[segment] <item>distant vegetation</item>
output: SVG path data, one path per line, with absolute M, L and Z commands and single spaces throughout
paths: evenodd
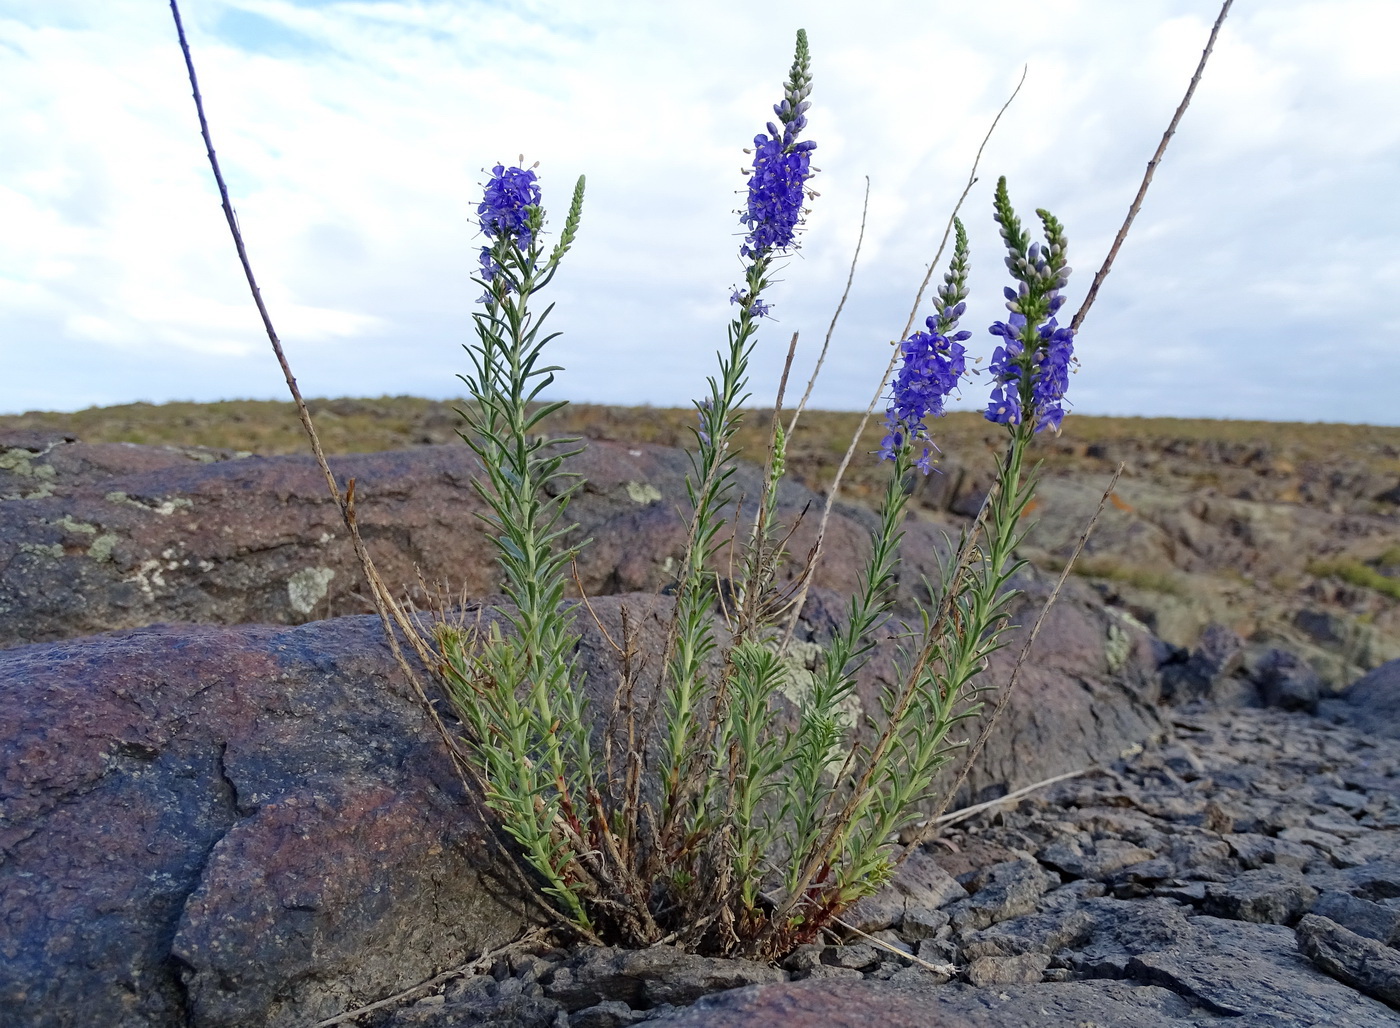
M 1059 439 L 1044 434 L 1031 452 L 1051 470 L 1112 470 L 1121 446 L 1171 453 L 1184 447 L 1208 452 L 1218 460 L 1242 466 L 1265 461 L 1279 466 L 1340 458 L 1382 474 L 1400 473 L 1400 427 L 1190 419 L 1070 416 Z M 28 428 L 67 432 L 87 442 L 129 442 L 149 445 L 196 446 L 272 455 L 305 452 L 306 442 L 290 402 L 237 400 L 212 403 L 129 404 L 67 413 L 36 412 L 0 417 L 0 429 Z M 327 451 L 333 453 L 369 452 L 456 441 L 456 401 L 434 401 L 412 397 L 312 400 L 311 408 Z M 685 408 L 617 407 L 573 403 L 549 421 L 551 432 L 630 442 L 684 446 L 693 444 L 694 410 Z M 788 454 L 792 474 L 809 487 L 821 489 L 846 448 L 860 415 L 847 412 L 810 412 L 802 422 Z M 954 412 L 934 425 L 934 437 L 944 452 L 965 466 L 990 468 L 1005 432 L 973 412 Z M 874 459 L 853 465 L 846 489 L 851 498 L 871 498 L 880 487 L 885 472 Z M 767 411 L 752 411 L 736 442 L 760 461 L 767 445 Z M 879 418 L 873 418 L 865 433 L 864 450 L 874 453 L 884 432 Z

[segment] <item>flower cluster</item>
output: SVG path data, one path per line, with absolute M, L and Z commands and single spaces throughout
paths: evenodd
M 930 473 L 932 455 L 936 448 L 930 443 L 925 420 L 944 414 L 944 399 L 958 384 L 966 370 L 966 351 L 961 341 L 971 335 L 964 330 L 950 337 L 937 332 L 936 318 L 930 317 L 926 322 L 929 332 L 916 332 L 901 344 L 902 366 L 892 385 L 892 401 L 886 413 L 886 435 L 881 443 L 880 458 L 892 460 L 901 449 L 921 439 L 926 442 L 922 454 L 914 463 L 925 474 Z
M 802 216 L 806 194 L 805 181 L 811 177 L 810 155 L 817 145 L 811 141 L 798 141 L 806 126 L 812 80 L 805 32 L 799 32 L 797 53 L 785 89 L 784 100 L 773 108 L 782 126 L 769 121 L 766 132 L 754 137 L 753 168 L 749 178 L 747 207 L 739 217 L 749 231 L 740 253 L 747 258 L 755 258 L 771 251 L 791 248 Z
M 1046 231 L 1046 245 L 1031 242 L 1010 204 L 1004 177 L 998 182 L 994 212 L 1007 250 L 1006 265 L 1019 286 L 1005 288 L 1006 306 L 1011 316 L 1004 322 L 995 322 L 988 331 L 1004 340 L 996 349 L 988 368 L 995 382 L 985 416 L 991 422 L 1015 426 L 1030 420 L 1036 433 L 1048 428 L 1058 431 L 1065 413 L 1063 402 L 1073 358 L 1073 330 L 1058 325 L 1055 316 L 1066 300 L 1060 291 L 1066 286 L 1072 269 L 1067 266 L 1067 240 L 1062 226 L 1047 210 L 1036 210 Z
M 730 300 L 731 304 L 736 304 L 748 310 L 752 318 L 770 317 L 771 304 L 757 298 L 752 298 L 745 292 L 736 288 L 731 295 Z
M 891 385 L 892 394 L 885 421 L 886 432 L 879 455 L 882 460 L 893 460 L 904 447 L 918 441 L 926 442 L 921 455 L 913 464 L 926 475 L 930 472 L 932 455 L 936 450 L 929 438 L 926 420 L 944 414 L 944 401 L 966 372 L 966 350 L 961 344 L 972 335 L 967 331 L 956 331 L 958 321 L 966 311 L 968 256 L 968 239 L 961 221 L 954 218 L 956 232 L 953 259 L 935 298 L 936 315 L 926 319 L 927 332 L 917 332 L 901 343 L 902 366 Z
M 1053 318 L 1037 330 L 1039 339 L 1030 362 L 1025 359 L 1025 345 L 1018 336 L 1024 331 L 1025 317 L 1014 313 L 1007 323 L 995 322 L 988 331 L 1006 340 L 994 352 L 989 368 L 995 383 L 985 417 L 992 422 L 1018 426 L 1023 418 L 1022 390 L 1023 374 L 1029 363 L 1031 371 L 1029 408 L 1036 420 L 1035 432 L 1048 428 L 1058 431 L 1065 413 L 1062 402 L 1067 389 L 1069 369 L 1073 359 L 1073 333 L 1069 328 L 1059 327 Z
M 542 199 L 541 191 L 534 169 L 506 168 L 498 163 L 485 187 L 483 198 L 477 209 L 481 229 L 488 239 L 509 241 L 521 250 L 528 250 L 533 242 L 537 215 Z M 481 280 L 490 284 L 502 270 L 493 255 L 492 246 L 484 246 L 480 252 Z M 482 297 L 481 303 L 489 299 L 489 294 Z

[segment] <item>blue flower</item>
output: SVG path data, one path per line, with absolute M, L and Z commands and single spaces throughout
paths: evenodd
M 510 238 L 521 250 L 528 250 L 533 240 L 530 222 L 530 208 L 538 208 L 541 202 L 541 192 L 534 169 L 507 168 L 499 164 L 494 168 L 490 179 L 485 186 L 483 199 L 477 209 L 482 231 L 489 239 Z
M 770 317 L 771 304 L 759 299 L 750 299 L 747 294 L 736 288 L 731 295 L 730 300 L 731 304 L 738 304 L 745 308 L 753 318 Z
M 785 148 L 782 135 L 772 125 L 773 136 L 761 134 L 755 137 L 754 167 L 749 179 L 747 207 L 740 219 L 750 231 L 740 253 L 746 257 L 757 257 L 771 250 L 785 250 L 793 247 L 796 233 L 801 220 L 805 198 L 805 182 L 810 176 L 810 153 L 816 144 L 809 141 L 797 143 L 791 151 Z
M 481 230 L 488 239 L 509 241 L 523 251 L 529 249 L 533 241 L 532 214 L 540 207 L 542 196 L 534 169 L 506 168 L 498 163 L 484 189 L 483 198 L 477 209 Z M 484 246 L 480 253 L 481 281 L 492 283 L 501 270 L 493 256 L 491 246 Z M 477 302 L 487 302 L 491 299 L 489 292 Z
M 1058 326 L 1055 316 L 1066 300 L 1060 292 L 1067 284 L 1071 270 L 1067 265 L 1067 240 L 1062 226 L 1047 210 L 1037 210 L 1046 232 L 1046 244 L 1032 242 L 1011 207 L 1004 177 L 998 181 L 994 203 L 995 216 L 1008 252 L 1005 263 L 1018 286 L 1004 288 L 1009 319 L 991 324 L 988 332 L 1002 339 L 988 368 L 993 378 L 993 389 L 985 415 L 988 420 L 1013 427 L 1030 421 L 1036 433 L 1048 428 L 1058 431 L 1065 413 L 1063 402 L 1073 361 L 1073 330 Z
M 801 221 L 806 193 L 805 182 L 812 174 L 810 155 L 816 143 L 798 140 L 806 126 L 812 82 L 806 33 L 799 30 L 795 59 L 786 84 L 784 99 L 772 108 L 782 126 L 769 121 L 766 132 L 754 137 L 753 168 L 749 176 L 747 208 L 739 214 L 748 232 L 740 253 L 746 258 L 758 258 L 772 251 L 784 251 L 794 247 L 796 233 Z
M 1022 423 L 1023 401 L 1029 399 L 1029 410 L 1025 415 L 1034 418 L 1036 433 L 1048 428 L 1058 431 L 1065 414 L 1063 400 L 1067 390 L 1069 369 L 1073 361 L 1073 332 L 1052 318 L 1036 330 L 1037 342 L 1031 355 L 1027 357 L 1024 344 L 1019 337 L 1025 330 L 1025 318 L 1014 314 L 1009 323 L 995 322 L 988 331 L 1005 339 L 1005 344 L 996 348 L 988 369 L 994 379 L 994 388 L 985 416 L 990 421 L 1014 426 Z M 1022 386 L 1028 370 L 1030 374 L 1029 398 L 1025 397 Z
M 916 332 L 901 343 L 902 366 L 891 384 L 892 394 L 885 421 L 887 433 L 882 442 L 879 457 L 884 460 L 893 460 L 904 447 L 918 441 L 929 441 L 926 419 L 943 415 L 946 396 L 955 389 L 966 371 L 966 351 L 962 343 L 971 333 L 961 331 L 948 336 L 938 332 L 938 319 L 931 317 L 926 320 L 928 331 Z M 915 466 L 929 474 L 932 454 L 936 448 L 930 442 L 915 461 Z

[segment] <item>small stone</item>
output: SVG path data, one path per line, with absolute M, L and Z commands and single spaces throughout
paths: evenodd
M 1057 843 L 1045 848 L 1037 856 L 1040 861 L 1077 878 L 1103 879 L 1125 867 L 1150 861 L 1157 855 L 1151 851 L 1121 840 L 1106 839 L 1086 847 L 1081 847 L 1072 843 Z
M 937 965 L 947 965 L 953 963 L 954 952 L 950 938 L 946 937 L 922 940 L 917 944 L 916 953 L 920 960 Z
M 634 1010 L 625 1003 L 614 1000 L 606 1000 L 600 1003 L 576 1012 L 569 1017 L 568 1023 L 571 1028 L 622 1028 L 633 1024 L 643 1019 L 647 1015 Z
M 817 944 L 808 944 L 799 947 L 781 961 L 781 965 L 784 969 L 796 973 L 803 973 L 808 972 L 822 963 L 822 955 L 827 947 Z
M 857 943 L 830 948 L 823 961 L 834 966 L 864 971 L 872 969 L 880 963 L 882 953 L 875 947 L 867 943 Z
M 1329 857 L 1334 857 L 1345 850 L 1345 843 L 1341 838 L 1332 833 L 1311 828 L 1297 827 L 1288 827 L 1279 832 L 1279 838 L 1290 842 L 1299 843 L 1314 847 Z
M 1299 950 L 1321 970 L 1358 990 L 1400 1009 L 1400 952 L 1357 934 L 1324 917 L 1309 914 L 1300 921 L 1296 929 Z
M 967 968 L 967 978 L 971 984 L 984 988 L 993 986 L 1040 983 L 1051 959 L 1044 954 L 1028 953 L 1010 957 L 985 956 L 975 959 Z
M 1165 885 L 1156 887 L 1153 891 L 1153 895 L 1170 899 L 1186 904 L 1194 905 L 1202 903 L 1205 898 L 1208 883 L 1199 881 Z
M 895 984 L 905 983 L 916 986 L 921 986 L 929 984 L 944 984 L 952 979 L 952 974 L 942 969 L 934 970 L 920 964 L 902 968 L 888 979 Z
M 1345 892 L 1327 891 L 1322 894 L 1312 906 L 1310 913 L 1324 917 L 1362 936 L 1392 945 L 1400 941 L 1400 910 L 1353 896 Z
M 899 934 L 908 942 L 915 942 L 935 936 L 939 931 L 950 923 L 950 915 L 943 910 L 930 910 L 923 908 L 911 908 L 906 911 Z
M 1318 896 L 1317 890 L 1308 884 L 1298 872 L 1283 868 L 1263 868 L 1244 872 L 1232 881 L 1207 885 L 1203 910 L 1209 914 L 1234 920 L 1268 924 L 1290 924 L 1305 912 Z
M 1261 700 L 1266 706 L 1316 713 L 1323 686 L 1320 676 L 1304 659 L 1287 651 L 1272 648 L 1260 662 L 1255 676 Z
M 825 964 L 820 964 L 803 973 L 799 973 L 798 977 L 802 979 L 843 978 L 860 979 L 864 977 L 863 972 L 857 969 Z
M 978 876 L 981 886 L 969 899 L 957 901 L 948 908 L 954 927 L 959 931 L 979 930 L 1001 921 L 1033 912 L 1047 890 L 1055 881 L 1030 860 L 1004 862 L 994 866 Z

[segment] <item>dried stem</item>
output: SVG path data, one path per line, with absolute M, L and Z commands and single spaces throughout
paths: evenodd
M 860 420 L 829 488 L 817 532 L 817 537 L 806 565 L 808 569 L 794 603 L 793 613 L 785 635 L 785 642 L 790 639 L 805 602 L 811 579 L 810 570 L 816 566 L 823 548 L 830 516 L 845 473 L 849 466 L 872 414 L 883 395 L 900 353 L 897 345 L 882 374 L 877 388 Z M 955 220 L 977 179 L 977 170 L 984 150 L 1003 115 L 1017 96 L 1025 81 L 1028 69 L 1024 69 L 1016 87 L 995 116 L 976 153 L 964 189 L 950 214 L 938 249 L 929 265 L 899 339 L 907 338 L 928 285 L 942 257 Z
M 801 414 L 804 412 L 822 368 L 838 320 L 848 299 L 863 242 L 867 221 L 870 190 L 870 179 L 867 174 L 860 227 L 856 246 L 849 269 L 847 282 L 829 325 L 823 344 L 803 395 L 787 427 L 787 437 L 791 439 Z
M 169 1 L 192 91 L 202 137 L 238 257 L 265 330 L 288 387 L 317 464 L 336 503 L 367 582 L 375 608 L 383 626 L 390 651 L 447 748 L 470 803 L 487 824 L 495 823 L 481 805 L 484 792 L 454 734 L 450 732 L 430 699 L 419 674 L 406 657 L 394 629 L 396 625 L 421 662 L 430 671 L 438 666 L 439 658 L 398 603 L 377 570 L 360 533 L 354 504 L 355 482 L 351 478 L 343 495 L 340 491 L 258 286 L 214 148 L 189 46 L 176 0 Z M 533 896 L 547 914 L 572 932 L 580 929 L 545 901 L 535 888 L 527 888 L 526 894 Z M 529 880 L 507 845 L 508 861 L 523 884 Z
M 924 827 L 903 849 L 896 861 L 896 866 L 906 861 L 915 848 L 936 837 L 941 818 L 958 790 L 966 780 L 976 760 L 987 742 L 994 727 L 1006 710 L 1022 670 L 1029 658 L 1031 649 L 1042 627 L 1109 500 L 1125 466 L 1121 462 L 1103 493 L 1095 512 L 1080 536 L 1073 552 L 1064 567 L 1051 593 L 1043 605 L 991 713 L 985 720 L 976 741 L 968 750 L 954 780 L 944 792 L 937 808 Z
M 486 970 L 502 955 L 525 950 L 546 938 L 546 933 L 539 929 L 534 929 L 516 941 L 495 950 L 488 950 L 472 961 L 441 973 L 421 983 L 381 1000 L 315 1023 L 311 1028 L 332 1028 L 372 1012 L 396 1005 L 427 992 L 457 977 L 463 977 Z
M 1233 0 L 1225 0 L 1212 29 L 1206 46 L 1184 96 L 1173 116 L 1153 156 L 1149 161 L 1138 191 L 1102 265 L 1096 274 L 1084 301 L 1072 319 L 1070 328 L 1077 333 L 1111 268 L 1131 226 L 1140 209 L 1155 172 L 1176 129 L 1191 101 Z

